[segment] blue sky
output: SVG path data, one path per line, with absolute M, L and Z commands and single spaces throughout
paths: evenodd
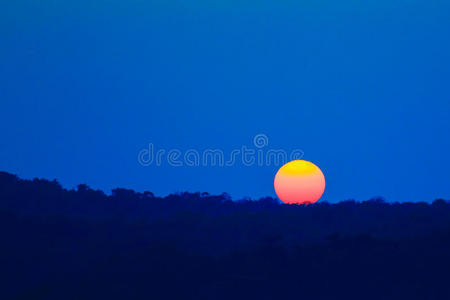
M 446 1 L 277 1 L 85 1 L 6 1 L 0 2 L 0 169 L 27 178 L 39 177 L 56 178 L 67 188 L 82 182 L 107 191 L 118 186 L 151 191 L 161 195 L 179 191 L 229 192 L 234 198 L 274 196 L 272 181 L 278 166 L 187 167 L 157 166 L 142 167 L 137 160 L 138 152 L 150 143 L 161 149 L 221 149 L 226 153 L 245 145 L 251 146 L 254 135 L 264 133 L 269 137 L 269 147 L 277 149 L 303 149 L 304 158 L 320 165 L 327 179 L 327 188 L 323 199 L 332 202 L 352 198 L 362 200 L 381 195 L 391 201 L 431 201 L 438 197 L 450 199 L 449 150 L 450 114 L 450 3 Z

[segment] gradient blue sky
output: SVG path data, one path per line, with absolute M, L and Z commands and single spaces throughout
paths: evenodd
M 273 179 L 278 167 L 201 167 L 139 166 L 136 154 L 150 142 L 161 148 L 197 149 L 218 148 L 226 151 L 252 144 L 253 135 L 264 132 L 270 139 L 270 147 L 285 149 L 301 148 L 305 154 L 304 158 L 318 164 L 326 174 L 327 188 L 323 199 L 332 202 L 352 198 L 363 200 L 375 196 L 384 196 L 390 201 L 431 201 L 437 197 L 450 199 L 450 117 L 450 2 L 425 0 L 331 1 L 312 0 L 300 1 L 233 1 L 113 0 L 103 1 L 69 0 L 65 1 L 5 0 L 0 2 L 0 169 L 27 178 L 39 177 L 56 178 L 67 188 L 83 182 L 106 191 L 118 186 L 152 191 L 160 195 L 178 191 L 229 192 L 233 197 L 274 195 Z

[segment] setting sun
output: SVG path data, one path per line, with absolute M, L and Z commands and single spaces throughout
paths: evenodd
M 317 202 L 321 197 L 325 189 L 325 178 L 319 167 L 309 161 L 301 160 L 294 160 L 282 166 L 277 173 L 274 180 L 274 185 L 275 191 L 280 200 L 288 204 L 300 204 Z

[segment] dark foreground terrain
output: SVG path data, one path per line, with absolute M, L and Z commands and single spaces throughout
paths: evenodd
M 385 203 L 381 198 L 363 202 L 347 201 L 336 204 L 321 203 L 303 206 L 279 204 L 275 199 L 266 198 L 255 201 L 231 201 L 226 194 L 218 196 L 196 193 L 185 193 L 159 198 L 149 192 L 139 193 L 125 189 L 115 189 L 110 196 L 81 184 L 76 190 L 65 190 L 56 181 L 38 180 L 21 180 L 12 174 L 0 173 L 0 299 L 381 299 L 450 299 L 450 203 L 439 199 L 431 203 Z

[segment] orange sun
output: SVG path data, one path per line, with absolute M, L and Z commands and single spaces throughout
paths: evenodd
M 274 184 L 275 191 L 280 200 L 288 204 L 296 204 L 315 203 L 320 199 L 325 189 L 325 178 L 319 167 L 309 161 L 301 160 L 294 160 L 282 166 L 275 175 Z

